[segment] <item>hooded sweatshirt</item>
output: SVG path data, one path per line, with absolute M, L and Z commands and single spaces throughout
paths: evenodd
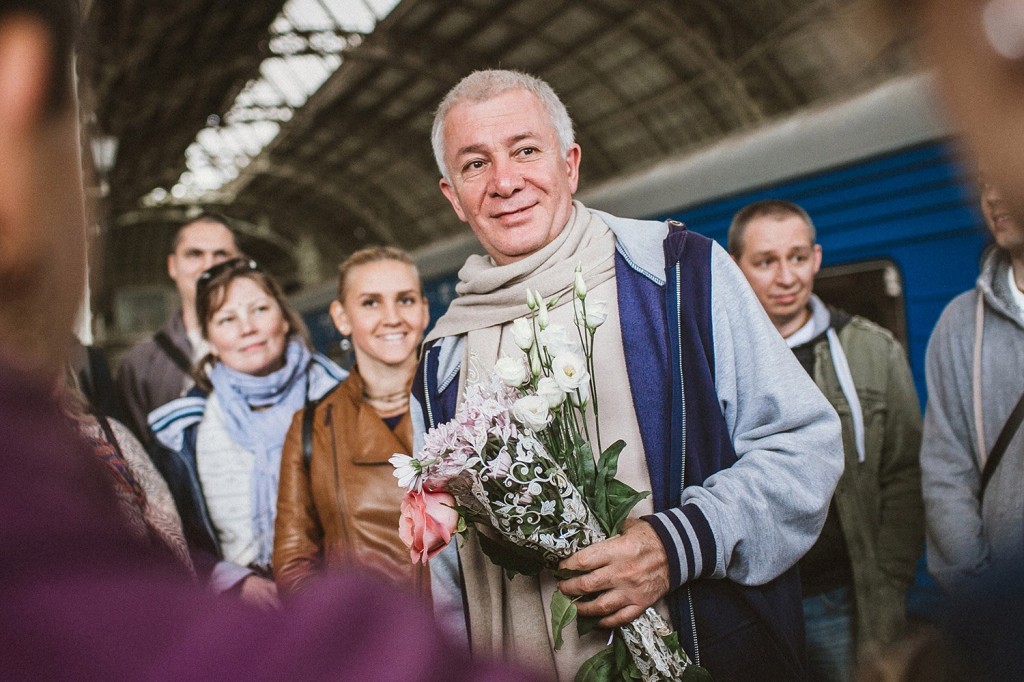
M 992 567 L 1009 567 L 1018 562 L 1024 553 L 1024 428 L 1017 431 L 991 481 L 982 504 L 979 500 L 981 472 L 987 455 L 1024 390 L 1024 317 L 1010 288 L 1010 259 L 1004 251 L 995 248 L 986 256 L 975 289 L 959 295 L 946 307 L 928 343 L 926 373 L 929 397 L 924 424 L 921 463 L 927 526 L 927 554 L 930 571 L 946 589 L 961 588 Z

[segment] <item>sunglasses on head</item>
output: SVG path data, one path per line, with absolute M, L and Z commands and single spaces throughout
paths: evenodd
M 262 269 L 254 259 L 240 257 L 224 261 L 213 266 L 201 273 L 198 278 L 196 285 L 196 293 L 197 299 L 202 297 L 213 280 L 226 272 L 236 273 L 255 272 L 262 272 Z

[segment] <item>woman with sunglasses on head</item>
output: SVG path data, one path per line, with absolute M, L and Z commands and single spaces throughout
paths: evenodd
M 320 402 L 296 415 L 284 446 L 274 548 L 275 579 L 284 596 L 303 591 L 320 571 L 353 565 L 370 570 L 406 586 L 424 592 L 428 589 L 422 565 L 414 565 L 398 534 L 402 489 L 397 485 L 389 459 L 395 453 L 412 453 L 412 426 L 409 410 L 410 389 L 417 364 L 417 351 L 430 316 L 416 267 L 406 251 L 389 247 L 371 247 L 355 252 L 339 268 L 339 298 L 330 305 L 331 317 L 342 335 L 349 338 L 356 362 L 348 378 Z
M 201 366 L 196 386 L 189 394 L 150 413 L 149 423 L 159 443 L 167 449 L 162 467 L 178 506 L 197 569 L 217 591 L 236 591 L 244 600 L 271 608 L 279 603 L 270 568 L 282 444 L 295 412 L 330 391 L 346 374 L 327 358 L 311 351 L 305 328 L 297 313 L 290 307 L 278 283 L 251 259 L 239 258 L 216 265 L 202 274 L 197 283 L 197 310 L 202 333 L 212 350 Z

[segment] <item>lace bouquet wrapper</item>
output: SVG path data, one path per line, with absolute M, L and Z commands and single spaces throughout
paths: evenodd
M 454 535 L 475 527 L 482 551 L 509 575 L 535 575 L 545 569 L 564 579 L 558 563 L 581 549 L 618 533 L 632 508 L 649 493 L 637 492 L 614 477 L 624 443 L 618 440 L 595 458 L 586 423 L 586 410 L 598 411 L 596 388 L 592 380 L 594 332 L 604 319 L 602 304 L 591 301 L 592 316 L 588 318 L 585 288 L 577 270 L 574 300 L 576 335 L 547 322 L 547 309 L 555 304 L 531 293 L 528 301 L 532 314 L 513 323 L 513 332 L 523 357 L 501 358 L 490 373 L 471 372 L 463 400 L 452 420 L 436 425 L 425 436 L 423 449 L 413 457 L 397 454 L 391 458 L 400 485 L 407 488 L 399 531 L 414 561 L 427 561 L 443 549 Z M 582 681 L 612 679 L 673 680 L 709 679 L 705 670 L 691 664 L 671 627 L 652 607 L 635 620 L 615 630 L 609 645 L 583 664 L 575 679 Z M 551 625 L 556 650 L 562 646 L 562 630 L 574 620 L 581 635 L 593 629 L 596 619 L 577 618 L 576 602 L 557 590 L 552 599 Z

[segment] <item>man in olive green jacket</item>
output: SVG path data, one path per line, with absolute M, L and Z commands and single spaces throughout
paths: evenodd
M 810 668 L 815 679 L 848 680 L 854 664 L 854 641 L 859 656 L 869 656 L 898 637 L 905 624 L 905 595 L 922 549 L 924 520 L 918 456 L 921 436 L 920 408 L 904 349 L 888 331 L 869 321 L 826 306 L 812 293 L 813 280 L 822 260 L 811 219 L 798 205 L 771 199 L 753 204 L 738 212 L 729 231 L 729 249 L 777 329 L 841 417 L 846 464 L 820 538 L 800 563 Z

